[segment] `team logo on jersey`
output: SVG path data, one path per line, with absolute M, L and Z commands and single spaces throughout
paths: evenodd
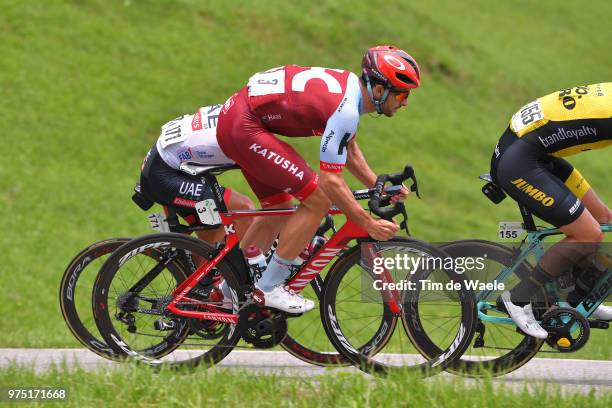
M 545 193 L 536 188 L 531 184 L 527 183 L 524 179 L 520 178 L 510 181 L 513 185 L 530 196 L 537 201 L 541 202 L 543 205 L 548 207 L 554 204 L 555 201 L 553 197 L 551 197 Z
M 590 136 L 597 136 L 597 129 L 586 126 L 581 126 L 583 127 L 573 130 L 567 130 L 564 128 L 558 128 L 557 132 L 553 133 L 549 136 L 542 138 L 543 137 L 538 137 L 544 147 L 550 146 L 558 142 L 563 141 L 569 139 L 576 139 L 577 142 L 581 137 Z
M 186 150 L 178 155 L 178 158 L 182 161 L 186 161 L 191 160 L 193 156 L 192 155 L 190 151 L 191 150 Z
M 581 202 L 580 199 L 577 199 L 573 206 L 569 209 L 570 216 L 571 215 L 572 215 L 577 211 L 580 206 Z
M 232 107 L 234 103 L 234 99 L 237 95 L 237 93 L 236 93 L 230 97 L 223 105 L 222 109 L 222 113 L 226 114 L 228 110 Z
M 273 160 L 274 164 L 279 165 L 297 178 L 303 180 L 304 175 L 304 171 L 297 166 L 289 160 L 275 152 L 274 152 L 255 143 L 253 143 L 248 149 L 251 150 L 255 152 L 255 153 L 264 157 L 268 160 Z
M 275 120 L 279 120 L 283 118 L 282 117 L 281 114 L 270 114 L 262 116 L 262 120 L 263 122 L 267 122 Z
M 193 116 L 191 124 L 192 130 L 193 131 L 201 130 L 202 128 L 202 123 L 200 110 Z
M 330 130 L 330 132 L 327 136 L 326 134 L 323 145 L 321 149 L 322 152 L 326 152 L 329 142 L 333 137 L 335 133 L 333 130 Z
M 181 181 L 181 185 L 179 189 L 179 193 L 182 195 L 192 197 L 200 197 L 202 193 L 204 186 L 204 185 L 200 183 L 182 182 Z
M 564 96 L 562 100 L 563 105 L 566 109 L 571 110 L 575 108 L 576 104 L 576 102 L 574 98 L 570 96 Z

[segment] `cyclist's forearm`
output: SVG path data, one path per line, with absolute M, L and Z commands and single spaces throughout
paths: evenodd
M 367 187 L 373 187 L 376 181 L 376 176 L 369 166 L 356 141 L 349 142 L 346 166 L 349 171 L 361 182 Z
M 355 199 L 351 191 L 340 173 L 334 173 L 322 171 L 319 184 L 328 197 L 342 212 L 346 217 L 364 228 L 375 221 L 359 204 Z

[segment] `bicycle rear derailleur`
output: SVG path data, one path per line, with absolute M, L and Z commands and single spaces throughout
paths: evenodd
M 271 308 L 261 307 L 249 300 L 239 311 L 239 318 L 238 329 L 243 339 L 258 348 L 270 348 L 276 346 L 283 340 L 287 333 L 288 328 L 285 313 Z

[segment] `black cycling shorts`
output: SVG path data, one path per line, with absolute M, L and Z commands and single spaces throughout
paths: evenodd
M 524 206 L 535 215 L 545 221 L 557 227 L 568 225 L 577 219 L 584 210 L 584 206 L 580 200 L 590 187 L 588 183 L 576 169 L 568 162 L 561 158 L 548 155 L 532 144 L 518 137 L 508 127 L 500 139 L 491 160 L 491 174 L 495 182 L 511 197 Z
M 140 183 L 142 193 L 149 198 L 159 204 L 173 208 L 191 225 L 200 222 L 195 206 L 197 202 L 207 199 L 213 199 L 214 195 L 212 189 L 201 180 L 183 173 L 179 170 L 173 168 L 164 162 L 154 145 L 145 158 L 141 173 Z M 230 200 L 231 189 L 221 189 L 226 203 Z

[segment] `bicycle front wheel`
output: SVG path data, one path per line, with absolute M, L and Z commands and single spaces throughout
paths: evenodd
M 325 280 L 321 312 L 326 332 L 336 348 L 363 371 L 379 374 L 398 372 L 408 372 L 423 376 L 431 375 L 443 369 L 455 359 L 459 358 L 470 342 L 473 332 L 475 314 L 473 293 L 466 288 L 463 277 L 450 270 L 436 267 L 434 260 L 443 260 L 449 256 L 437 248 L 417 240 L 397 237 L 388 242 L 362 241 L 335 264 Z M 414 338 L 425 335 L 435 339 L 436 344 L 441 346 L 440 352 L 434 355 L 424 355 Z M 400 317 L 405 330 L 395 330 L 396 323 Z M 419 314 L 428 310 L 427 321 L 418 320 Z M 444 286 L 440 289 L 432 283 L 446 283 L 453 282 L 451 287 Z M 429 281 L 433 285 L 425 285 L 421 283 Z
M 120 357 L 102 339 L 96 326 L 92 312 L 91 302 L 94 283 L 98 273 L 105 260 L 118 248 L 130 240 L 130 238 L 113 238 L 96 242 L 84 249 L 71 260 L 62 277 L 59 296 L 62 315 L 68 327 L 74 336 L 87 348 L 102 357 L 115 360 Z
M 511 322 L 507 314 L 495 309 L 496 301 L 503 291 L 500 287 L 500 290 L 484 291 L 476 291 L 475 295 L 478 303 L 489 306 L 482 310 L 476 325 L 475 338 L 460 360 L 450 365 L 446 370 L 455 374 L 474 377 L 503 375 L 519 368 L 536 355 L 543 344 L 544 340 L 525 335 L 517 330 L 515 324 Z M 520 281 L 530 276 L 532 268 L 526 260 L 516 265 L 517 253 L 507 246 L 493 242 L 478 240 L 462 240 L 448 243 L 440 247 L 453 258 L 482 258 L 484 263 L 484 268 L 465 270 L 466 278 L 474 282 L 483 282 L 490 283 L 498 279 L 504 270 L 511 271 L 500 283 L 504 283 L 504 289 L 510 289 Z M 535 316 L 541 315 L 550 307 L 545 291 L 541 289 L 532 302 Z M 427 356 L 439 352 L 434 344 L 423 342 L 421 346 Z

